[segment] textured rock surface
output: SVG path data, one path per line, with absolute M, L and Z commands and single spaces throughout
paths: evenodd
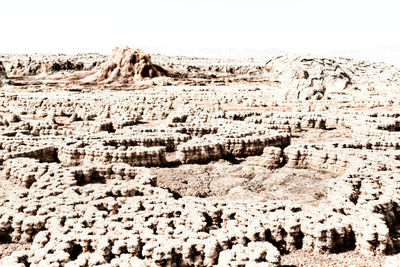
M 396 264 L 400 247 L 400 151 L 400 102 L 399 69 L 388 65 L 341 59 L 328 59 L 309 56 L 284 56 L 265 62 L 195 59 L 154 55 L 154 66 L 147 55 L 129 48 L 121 48 L 109 58 L 94 54 L 80 55 L 70 59 L 66 56 L 49 56 L 45 59 L 32 54 L 31 64 L 21 63 L 17 72 L 18 55 L 1 55 L 10 83 L 4 84 L 0 96 L 0 265 L 79 266 L 275 266 L 286 264 L 379 266 Z M 47 62 L 84 62 L 83 70 L 66 67 L 56 71 L 25 72 L 33 62 Z M 157 79 L 167 68 L 169 77 L 164 80 Z M 86 77 L 92 84 L 82 84 Z
M 341 58 L 327 58 L 315 57 L 311 55 L 285 55 L 270 60 L 267 65 L 271 70 L 272 78 L 281 83 L 284 89 L 283 93 L 283 97 L 292 99 L 309 100 L 317 100 L 329 98 L 331 94 L 340 93 L 346 90 L 360 90 L 362 91 L 373 90 L 377 88 L 394 87 L 398 87 L 400 82 L 399 78 L 398 70 L 390 66 L 386 66 L 383 64 L 377 64 Z

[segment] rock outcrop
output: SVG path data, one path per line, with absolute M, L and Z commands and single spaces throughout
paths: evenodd
M 5 81 L 7 79 L 7 75 L 6 70 L 2 62 L 0 60 L 0 86 L 2 86 L 2 85 Z
M 270 76 L 273 81 L 278 81 L 282 90 L 279 95 L 282 99 L 314 100 L 327 99 L 333 94 L 338 93 L 342 93 L 346 90 L 371 90 L 371 86 L 381 88 L 389 85 L 382 80 L 389 78 L 390 79 L 394 78 L 393 73 L 395 67 L 382 64 L 372 63 L 342 58 L 326 58 L 309 55 L 295 55 L 290 54 L 270 59 L 267 66 L 270 70 Z M 393 82 L 398 85 L 398 76 Z
M 317 100 L 322 99 L 325 95 L 332 91 L 342 91 L 349 87 L 352 83 L 351 72 L 338 62 L 332 59 L 318 58 L 298 56 L 288 55 L 273 59 L 268 63 L 278 81 L 280 81 L 289 98 L 295 96 L 295 99 L 306 100 Z
M 16 76 L 21 76 L 26 77 L 39 75 L 44 76 L 54 74 L 60 72 L 68 72 L 68 73 L 86 70 L 90 70 L 101 63 L 100 61 L 93 62 L 89 63 L 80 61 L 79 58 L 75 59 L 56 59 L 50 58 L 46 60 L 42 59 L 33 59 L 30 57 L 27 59 L 22 59 L 12 63 L 10 65 L 8 68 L 11 75 Z
M 131 83 L 136 80 L 141 80 L 147 78 L 152 78 L 159 77 L 164 75 L 157 67 L 152 64 L 150 56 L 140 50 L 127 47 L 118 47 L 113 50 L 113 54 L 108 60 L 98 67 L 98 69 L 91 75 L 83 79 L 83 82 L 96 83 L 112 83 L 116 82 L 125 83 Z

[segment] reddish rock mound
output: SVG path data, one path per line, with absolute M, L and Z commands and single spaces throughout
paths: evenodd
M 95 83 L 109 83 L 118 82 L 129 83 L 135 80 L 141 80 L 145 78 L 152 78 L 164 76 L 163 70 L 152 64 L 150 56 L 139 49 L 134 49 L 127 47 L 118 47 L 113 50 L 111 58 L 100 66 L 97 71 L 88 77 L 84 78 L 84 82 Z

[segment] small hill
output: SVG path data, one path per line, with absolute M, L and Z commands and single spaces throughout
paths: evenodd
M 142 80 L 146 78 L 152 78 L 164 76 L 164 71 L 160 68 L 152 64 L 150 55 L 146 54 L 141 50 L 128 47 L 118 47 L 113 50 L 112 56 L 105 62 L 97 68 L 94 73 L 84 78 L 82 81 L 90 83 L 112 83 L 117 82 L 126 83 L 130 83 L 136 80 Z

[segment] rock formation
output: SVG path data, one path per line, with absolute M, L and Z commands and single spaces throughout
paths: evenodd
M 307 100 L 317 100 L 329 98 L 332 93 L 341 93 L 345 90 L 367 90 L 373 86 L 382 86 L 381 79 L 391 78 L 393 69 L 388 66 L 341 58 L 325 58 L 308 55 L 286 55 L 271 59 L 266 66 L 271 70 L 271 78 L 281 83 L 283 90 L 282 94 L 284 98 Z M 370 75 L 372 80 L 365 80 L 365 74 Z M 370 74 L 376 73 L 376 77 Z M 384 86 L 388 86 L 387 82 Z
M 163 76 L 164 74 L 152 64 L 150 56 L 140 50 L 136 50 L 128 47 L 118 47 L 113 50 L 112 56 L 97 69 L 94 74 L 84 78 L 83 82 L 98 83 L 112 83 L 114 82 L 131 83 L 136 80 L 139 80 L 147 78 L 153 78 Z
M 9 71 L 12 76 L 34 76 L 39 75 L 44 76 L 49 75 L 60 72 L 72 72 L 86 70 L 90 70 L 101 63 L 101 61 L 92 62 L 88 63 L 80 60 L 79 58 L 69 59 L 52 58 L 44 59 L 43 58 L 37 59 L 32 59 L 32 57 L 27 57 L 29 58 L 20 59 L 16 62 L 11 63 L 9 67 L 8 66 Z
M 286 56 L 272 59 L 268 64 L 249 61 L 230 61 L 154 56 L 154 62 L 177 72 L 184 70 L 180 75 L 168 77 L 172 85 L 153 85 L 163 73 L 147 56 L 138 50 L 118 48 L 110 59 L 100 66 L 96 62 L 103 62 L 107 58 L 92 54 L 76 56 L 71 62 L 83 62 L 90 70 L 65 69 L 74 79 L 63 79 L 63 66 L 57 74 L 28 76 L 8 75 L 17 82 L 4 88 L 0 96 L 0 265 L 131 266 L 269 266 L 290 265 L 294 258 L 304 265 L 348 265 L 356 259 L 360 265 L 382 266 L 396 263 L 400 249 L 400 152 L 400 73 L 397 68 L 383 64 L 305 56 Z M 139 82 L 148 82 L 149 88 L 142 90 L 103 90 L 120 88 L 120 84 L 131 84 Z M 6 69 L 17 62 L 14 57 L 4 55 Z M 331 262 L 320 262 L 324 254 Z M 69 60 L 60 56 L 62 62 Z
M 0 86 L 2 86 L 2 85 L 7 78 L 7 76 L 6 69 L 4 67 L 2 62 L 0 60 Z

